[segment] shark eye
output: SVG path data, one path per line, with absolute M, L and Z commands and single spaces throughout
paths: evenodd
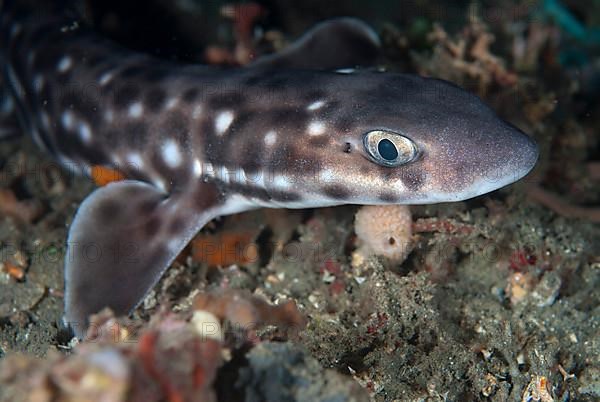
M 403 165 L 412 161 L 417 155 L 417 148 L 413 141 L 402 135 L 389 131 L 379 130 L 375 130 L 365 133 L 363 140 L 364 145 L 367 152 L 374 162 L 384 166 L 393 167 Z

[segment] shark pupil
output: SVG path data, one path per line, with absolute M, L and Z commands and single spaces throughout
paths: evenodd
M 378 150 L 381 157 L 386 160 L 391 161 L 395 160 L 398 156 L 398 151 L 395 145 L 388 139 L 382 139 L 378 144 Z

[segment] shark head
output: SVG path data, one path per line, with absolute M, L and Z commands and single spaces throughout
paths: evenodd
M 287 84 L 300 94 L 287 101 L 280 97 L 271 110 L 276 110 L 284 105 L 289 112 L 280 116 L 280 122 L 290 121 L 295 123 L 278 125 L 278 133 L 265 127 L 258 132 L 264 133 L 266 143 L 276 135 L 287 140 L 277 145 L 274 140 L 267 164 L 287 180 L 292 188 L 301 189 L 311 193 L 311 199 L 326 200 L 336 203 L 383 204 L 387 203 L 424 204 L 465 200 L 490 192 L 519 180 L 533 168 L 538 158 L 537 145 L 525 133 L 500 118 L 476 96 L 446 81 L 409 75 L 371 72 L 354 72 L 346 74 L 323 73 L 328 79 L 310 78 Z M 266 122 L 269 112 L 265 111 Z

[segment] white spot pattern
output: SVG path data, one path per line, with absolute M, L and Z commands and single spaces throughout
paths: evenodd
M 319 109 L 323 107 L 326 103 L 325 101 L 321 100 L 314 102 L 307 107 L 307 110 L 310 111 L 314 111 Z
M 215 128 L 217 135 L 223 135 L 228 129 L 233 121 L 234 117 L 233 112 L 229 111 L 224 111 L 217 116 L 215 120 Z
M 129 165 L 128 167 L 129 167 L 135 170 L 142 170 L 144 165 L 144 162 L 142 157 L 139 153 L 135 152 L 127 155 L 127 161 Z
M 57 68 L 58 71 L 62 73 L 66 72 L 71 68 L 72 64 L 72 59 L 68 56 L 64 56 L 59 62 Z
M 353 68 L 345 68 L 341 69 L 335 70 L 336 73 L 343 74 L 351 74 L 355 72 L 356 70 Z
M 175 253 L 181 250 L 182 246 L 182 243 L 179 237 L 178 236 L 174 236 L 174 238 L 169 241 L 168 240 L 167 247 L 172 253 Z
M 165 107 L 166 107 L 167 110 L 170 110 L 176 107 L 179 101 L 177 98 L 170 98 L 167 102 Z
M 129 107 L 128 113 L 130 117 L 136 119 L 141 117 L 143 113 L 143 107 L 141 103 L 140 102 L 136 102 L 132 104 Z
M 99 84 L 102 86 L 104 86 L 108 84 L 112 79 L 114 75 L 115 74 L 111 71 L 108 71 L 101 75 L 99 79 Z
M 202 165 L 199 159 L 195 159 L 194 161 L 193 168 L 193 172 L 196 177 L 200 177 L 202 174 Z
M 292 183 L 287 177 L 280 175 L 276 175 L 275 177 L 274 175 L 272 182 L 274 187 L 280 189 L 288 189 L 291 187 Z
M 319 174 L 319 176 L 320 180 L 324 183 L 329 183 L 333 182 L 335 178 L 335 174 L 333 170 L 329 169 L 322 169 Z
M 267 133 L 266 133 L 264 137 L 264 141 L 265 145 L 269 146 L 269 147 L 274 145 L 276 143 L 277 139 L 277 133 L 274 131 L 272 130 Z
M 75 119 L 73 114 L 70 110 L 66 110 L 68 111 L 63 112 L 61 119 L 63 127 L 70 130 L 74 127 L 74 121 Z
M 308 134 L 312 136 L 318 136 L 324 134 L 326 130 L 325 124 L 323 122 L 319 121 L 314 121 L 309 124 L 308 129 Z
M 162 151 L 162 155 L 165 162 L 170 168 L 176 168 L 180 166 L 182 162 L 182 155 L 178 145 L 175 141 L 171 140 L 167 140 L 163 146 Z
M 92 137 L 92 134 L 90 126 L 86 123 L 85 122 L 81 122 L 78 129 L 81 140 L 87 143 L 91 141 Z

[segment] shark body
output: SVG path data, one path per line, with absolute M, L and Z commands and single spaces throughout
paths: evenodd
M 446 81 L 410 75 L 363 71 L 315 71 L 320 53 L 328 52 L 327 68 L 344 67 L 353 62 L 351 49 L 358 44 L 357 62 L 379 46 L 375 32 L 355 19 L 340 19 L 321 24 L 288 50 L 247 68 L 229 69 L 166 62 L 123 48 L 84 26 L 74 14 L 50 11 L 36 15 L 12 1 L 0 2 L 0 45 L 2 92 L 0 115 L 0 135 L 14 133 L 15 117 L 40 146 L 66 166 L 87 175 L 95 165 L 118 170 L 127 178 L 95 190 L 81 203 L 69 231 L 65 269 L 65 319 L 79 337 L 84 334 L 88 316 L 108 306 L 117 314 L 127 314 L 139 303 L 194 235 L 212 218 L 261 207 L 302 208 L 349 204 L 421 204 L 465 200 L 510 184 L 530 172 L 538 157 L 537 146 L 526 134 L 502 120 L 477 97 Z M 327 45 L 332 37 L 342 38 L 335 45 L 349 48 L 338 66 Z

